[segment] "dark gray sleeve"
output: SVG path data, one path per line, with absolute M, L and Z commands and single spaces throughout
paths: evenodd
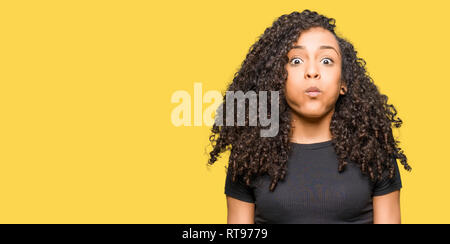
M 251 203 L 255 203 L 254 193 L 253 192 L 253 188 L 248 186 L 238 177 L 237 178 L 235 182 L 232 182 L 232 179 L 231 170 L 227 170 L 226 180 L 225 185 L 225 193 L 226 195 L 237 199 L 243 201 Z
M 393 192 L 402 188 L 402 185 L 401 178 L 398 165 L 396 159 L 394 162 L 394 175 L 392 179 L 389 179 L 389 173 L 386 169 L 383 173 L 383 178 L 381 181 L 377 181 L 374 185 L 373 194 L 373 196 L 379 196 L 387 194 Z

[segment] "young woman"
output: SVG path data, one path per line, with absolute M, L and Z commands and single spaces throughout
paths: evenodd
M 229 126 L 213 124 L 210 140 L 213 146 L 208 164 L 212 165 L 223 151 L 231 149 L 225 185 L 229 223 L 401 223 L 399 192 L 402 186 L 397 162 L 398 158 L 406 170 L 412 170 L 393 136 L 391 126 L 400 127 L 402 123 L 394 106 L 387 103 L 388 97 L 380 93 L 365 69 L 365 61 L 358 57 L 352 44 L 334 33 L 335 20 L 308 10 L 280 16 L 252 46 L 227 91 L 256 91 L 279 91 L 279 130 L 276 136 L 260 137 L 261 125 L 247 127 L 250 116 L 246 116 L 246 126 Z

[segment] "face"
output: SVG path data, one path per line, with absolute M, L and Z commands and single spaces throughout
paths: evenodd
M 320 27 L 314 27 L 302 32 L 294 47 L 288 53 L 289 61 L 285 67 L 288 73 L 286 84 L 286 98 L 287 102 L 293 111 L 299 116 L 310 118 L 318 118 L 323 116 L 333 110 L 339 95 L 346 93 L 341 88 L 347 89 L 343 83 L 341 83 L 341 56 L 339 46 L 337 41 L 333 34 L 329 31 Z M 316 87 L 319 91 L 313 92 Z M 308 89 L 311 89 L 310 93 Z

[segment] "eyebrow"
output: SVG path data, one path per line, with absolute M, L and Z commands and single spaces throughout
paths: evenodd
M 335 51 L 338 55 L 339 57 L 340 55 L 339 53 L 334 47 L 326 45 L 323 45 L 318 48 L 320 49 L 331 49 Z M 306 49 L 305 46 L 298 45 L 296 45 L 292 47 L 294 48 L 292 49 Z

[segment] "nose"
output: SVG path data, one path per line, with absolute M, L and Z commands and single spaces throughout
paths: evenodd
M 305 72 L 305 79 L 309 79 L 311 78 L 316 79 L 320 78 L 320 75 L 318 71 L 314 65 L 310 65 Z

